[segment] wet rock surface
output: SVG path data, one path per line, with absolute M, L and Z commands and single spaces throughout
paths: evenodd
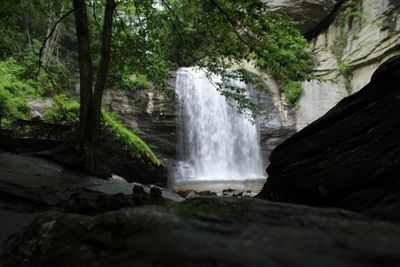
M 164 206 L 152 206 L 130 207 L 94 216 L 75 214 L 48 213 L 40 216 L 22 233 L 8 242 L 5 258 L 6 266 L 184 266 L 355 266 L 400 266 L 400 229 L 398 225 L 371 220 L 350 212 L 333 209 L 321 209 L 250 199 L 203 197 L 183 203 L 174 203 Z
M 343 100 L 334 108 L 321 118 L 293 136 L 275 149 L 270 158 L 271 164 L 268 169 L 269 178 L 260 196 L 286 202 L 292 202 L 320 206 L 337 206 L 361 212 L 381 218 L 399 222 L 400 198 L 400 182 L 399 178 L 400 164 L 400 144 L 399 140 L 400 132 L 400 57 L 395 57 L 384 64 L 376 71 L 369 84 L 357 93 Z
M 69 212 L 88 214 L 96 214 L 131 206 L 138 206 L 151 203 L 159 205 L 167 199 L 171 201 L 184 201 L 181 197 L 167 190 L 158 188 L 158 194 L 156 198 L 150 196 L 151 187 L 133 183 L 129 183 L 120 178 L 107 180 L 89 176 L 70 170 L 50 161 L 34 157 L 14 154 L 0 151 L 0 256 L 4 241 L 14 234 L 20 231 L 30 223 L 40 214 L 46 211 Z M 141 188 L 142 193 L 134 192 L 133 188 Z
M 187 201 L 172 192 L 154 186 L 150 187 L 124 181 L 120 176 L 110 180 L 103 180 L 77 173 L 45 160 L 26 156 L 0 152 L 0 266 L 77 266 L 245 266 L 400 266 L 400 226 L 367 218 L 351 212 L 337 209 L 322 209 L 235 196 L 236 190 L 225 190 L 225 197 L 219 197 L 210 193 L 187 193 L 193 195 Z

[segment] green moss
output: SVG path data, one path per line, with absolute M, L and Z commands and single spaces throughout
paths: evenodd
M 148 159 L 153 164 L 157 166 L 161 166 L 161 162 L 144 141 L 135 134 L 129 130 L 118 120 L 105 110 L 102 110 L 103 131 L 109 132 L 113 138 L 123 144 L 124 148 L 128 151 L 131 156 L 138 159 Z M 61 95 L 54 98 L 54 104 L 53 108 L 47 111 L 44 115 L 45 120 L 54 123 L 72 125 L 77 125 L 79 121 L 79 104 L 76 100 L 72 100 L 72 98 L 65 95 Z
M 353 76 L 354 66 L 348 63 L 342 62 L 340 61 L 338 66 L 338 70 L 340 74 L 344 77 L 345 81 L 345 86 L 348 93 L 351 93 L 352 90 L 351 83 Z
M 102 115 L 105 128 L 111 132 L 113 137 L 120 141 L 124 144 L 126 149 L 130 152 L 132 156 L 141 158 L 145 156 L 156 166 L 160 166 L 161 162 L 152 151 L 145 142 L 136 135 L 130 131 L 120 122 L 116 119 L 112 117 L 109 113 L 102 109 Z

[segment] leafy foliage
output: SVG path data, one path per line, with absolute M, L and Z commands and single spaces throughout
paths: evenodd
M 79 121 L 79 106 L 80 108 L 79 102 L 64 94 L 62 94 L 53 98 L 54 103 L 51 109 L 47 110 L 44 115 L 44 119 L 50 122 L 60 124 L 73 125 L 77 125 Z
M 124 77 L 122 80 L 122 84 L 123 88 L 125 88 L 131 91 L 134 91 L 140 89 L 145 89 L 149 87 L 149 81 L 148 81 L 146 76 L 140 74 L 134 77 Z
M 290 105 L 294 107 L 297 103 L 304 90 L 302 86 L 301 82 L 297 81 L 290 81 L 288 82 L 282 86 L 282 91 L 285 97 L 286 102 Z
M 24 82 L 19 79 L 19 76 L 23 71 L 22 67 L 17 64 L 13 58 L 8 58 L 10 59 L 4 61 L 0 61 L 0 116 L 2 124 L 6 126 L 10 125 L 15 119 L 23 119 L 27 118 L 29 108 L 26 102 L 26 99 L 33 96 L 35 92 L 31 85 L 28 83 Z
M 164 16 L 168 19 L 164 23 L 165 32 L 161 35 L 162 43 L 166 48 L 169 60 L 180 66 L 198 65 L 214 74 L 221 76 L 223 81 L 227 83 L 219 87 L 221 93 L 237 102 L 239 108 L 249 109 L 254 116 L 256 109 L 244 92 L 238 88 L 234 88 L 228 84 L 234 75 L 238 79 L 246 81 L 243 63 L 245 61 L 254 62 L 256 66 L 272 75 L 283 86 L 292 81 L 301 81 L 313 79 L 311 74 L 314 63 L 307 42 L 295 27 L 295 22 L 285 20 L 279 15 L 270 10 L 265 1 L 257 0 L 246 1 L 214 0 L 204 1 L 190 0 L 188 1 L 162 1 L 166 7 Z M 234 73 L 229 68 L 235 69 Z M 261 89 L 259 84 L 256 88 Z

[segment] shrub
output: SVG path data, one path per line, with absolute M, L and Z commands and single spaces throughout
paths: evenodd
M 138 74 L 140 75 L 137 75 L 136 79 L 132 80 L 131 78 L 127 77 L 123 78 L 122 81 L 122 85 L 123 87 L 129 89 L 127 90 L 133 91 L 141 89 L 145 89 L 148 88 L 149 84 L 147 77 L 144 75 Z
M 302 83 L 298 81 L 289 81 L 282 86 L 282 91 L 284 95 L 286 102 L 291 106 L 295 106 L 298 102 L 301 96 L 304 91 L 303 86 L 302 88 Z
M 29 108 L 26 102 L 26 98 L 34 94 L 34 89 L 28 84 L 20 80 L 17 76 L 21 73 L 22 69 L 15 61 L 14 59 L 10 58 L 4 61 L 0 61 L 0 122 L 2 126 L 8 126 L 16 119 L 26 119 L 28 116 Z
M 61 94 L 53 98 L 54 103 L 53 107 L 44 113 L 44 119 L 50 122 L 59 124 L 76 125 L 79 121 L 79 111 L 80 105 L 78 101 L 72 99 L 65 94 Z

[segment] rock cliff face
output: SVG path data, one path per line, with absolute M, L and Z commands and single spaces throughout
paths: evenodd
M 305 91 L 300 101 L 297 112 L 297 121 L 296 126 L 298 131 L 320 117 L 345 97 L 357 91 L 367 84 L 372 74 L 382 62 L 399 53 L 400 39 L 400 0 L 352 0 L 343 2 L 331 16 L 326 28 L 320 29 L 318 35 L 314 33 L 315 37 L 309 41 L 314 54 L 317 65 L 315 69 L 315 74 L 321 80 L 303 83 Z
M 250 94 L 255 101 L 259 105 L 261 113 L 258 118 L 261 148 L 263 156 L 266 160 L 265 165 L 269 165 L 269 157 L 274 148 L 296 132 L 295 121 L 295 114 L 293 110 L 285 106 L 280 102 L 279 95 L 279 89 L 272 79 L 265 79 L 266 86 L 270 89 L 271 93 L 261 92 L 250 89 Z
M 316 28 L 325 18 L 329 16 L 334 9 L 336 5 L 341 1 L 337 0 L 304 0 L 300 1 L 284 0 L 267 0 L 268 5 L 270 6 L 272 10 L 275 10 L 294 20 L 299 22 L 299 28 L 301 32 L 305 34 Z
M 174 96 L 168 96 L 165 92 L 151 88 L 143 90 L 138 90 L 133 92 L 126 90 L 110 90 L 106 91 L 103 100 L 103 105 L 111 111 L 116 113 L 121 121 L 131 130 L 141 137 L 151 148 L 158 156 L 168 164 L 168 159 L 174 158 L 176 153 L 176 144 L 175 115 L 176 104 L 174 100 Z
M 291 202 L 322 206 L 337 206 L 350 209 L 384 219 L 400 221 L 399 213 L 400 209 L 400 185 L 399 181 L 400 161 L 400 57 L 395 57 L 387 62 L 375 72 L 370 83 L 360 91 L 342 101 L 334 108 L 321 118 L 296 134 L 275 149 L 271 155 L 271 164 L 268 169 L 269 178 L 260 196 L 285 202 Z

